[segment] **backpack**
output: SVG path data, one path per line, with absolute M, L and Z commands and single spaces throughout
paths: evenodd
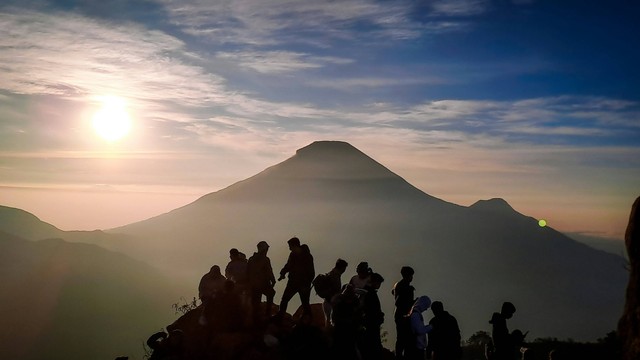
M 330 279 L 328 274 L 319 274 L 313 279 L 312 284 L 316 293 L 319 297 L 324 298 L 331 296 L 330 291 Z

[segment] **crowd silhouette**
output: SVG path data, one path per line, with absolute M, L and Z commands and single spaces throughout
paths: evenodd
M 229 251 L 229 261 L 222 275 L 220 265 L 215 265 L 199 280 L 198 293 L 201 304 L 185 314 L 164 331 L 152 335 L 146 343 L 151 350 L 150 359 L 189 360 L 194 359 L 317 359 L 362 360 L 402 359 L 407 360 L 461 360 L 462 354 L 460 330 L 456 318 L 446 311 L 441 301 L 432 301 L 428 295 L 415 296 L 416 290 L 411 284 L 415 271 L 409 266 L 403 266 L 400 270 L 401 279 L 393 285 L 391 293 L 395 301 L 394 319 L 396 336 L 393 352 L 383 347 L 380 328 L 385 321 L 378 292 L 385 279 L 364 261 L 357 265 L 356 274 L 343 284 L 342 277 L 348 267 L 347 261 L 339 258 L 331 270 L 316 276 L 313 257 L 308 245 L 301 243 L 299 238 L 293 237 L 287 241 L 290 253 L 276 280 L 268 253 L 269 245 L 264 240 L 257 243 L 257 251 L 248 259 L 245 254 L 234 248 Z M 489 322 L 492 328 L 491 341 L 486 345 L 485 357 L 489 360 L 511 360 L 528 358 L 526 351 L 522 351 L 526 334 L 519 330 L 508 332 L 507 321 L 517 311 L 512 303 L 505 301 L 500 311 L 493 314 Z M 300 298 L 301 310 L 292 316 L 287 313 L 288 303 L 297 294 Z M 274 305 L 276 281 L 287 279 L 278 307 Z M 312 288 L 323 301 L 320 306 L 312 308 L 310 297 Z M 424 321 L 429 308 L 434 316 L 428 321 Z

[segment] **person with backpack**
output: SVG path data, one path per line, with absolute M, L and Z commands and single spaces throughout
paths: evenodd
M 266 295 L 266 315 L 268 318 L 271 314 L 271 309 L 275 293 L 274 286 L 276 282 L 270 260 L 267 254 L 270 245 L 265 241 L 260 241 L 257 245 L 257 252 L 252 255 L 248 260 L 247 269 L 249 288 L 251 300 L 251 308 L 253 323 L 258 325 L 260 318 L 260 304 L 262 295 Z
M 286 312 L 288 303 L 295 294 L 299 294 L 303 310 L 303 316 L 311 316 L 311 307 L 309 302 L 310 298 L 311 284 L 315 276 L 315 272 L 313 260 L 309 247 L 305 244 L 301 246 L 299 238 L 293 236 L 288 242 L 290 253 L 287 262 L 280 272 L 279 281 L 283 280 L 288 273 L 288 280 L 282 296 L 278 313 L 276 315 L 276 319 L 281 319 Z
M 342 287 L 341 276 L 346 270 L 348 263 L 344 260 L 339 258 L 336 261 L 334 268 L 329 272 L 325 274 L 320 274 L 313 280 L 313 286 L 317 295 L 323 299 L 323 303 L 322 304 L 325 317 L 325 327 L 329 327 L 331 324 L 332 298 L 340 292 Z
M 399 360 L 404 358 L 408 351 L 408 347 L 412 345 L 413 341 L 410 324 L 407 315 L 415 301 L 414 295 L 415 289 L 411 284 L 414 273 L 414 269 L 408 266 L 403 266 L 400 271 L 402 279 L 395 284 L 392 290 L 392 294 L 395 299 L 395 305 L 394 318 L 396 329 L 395 358 Z

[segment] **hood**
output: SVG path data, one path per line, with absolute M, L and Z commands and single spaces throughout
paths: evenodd
M 431 303 L 431 299 L 427 296 L 420 296 L 416 301 L 413 306 L 411 310 L 412 314 L 414 312 L 419 312 L 421 313 L 425 311 L 430 307 Z

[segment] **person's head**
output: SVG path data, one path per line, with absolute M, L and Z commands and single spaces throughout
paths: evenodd
M 217 275 L 221 274 L 221 271 L 219 266 L 217 265 L 213 265 L 210 269 L 210 273 L 213 274 Z
M 260 241 L 257 245 L 257 249 L 259 253 L 265 253 L 268 251 L 269 247 L 268 243 L 265 241 Z
M 515 306 L 510 302 L 504 302 L 501 309 L 501 314 L 507 319 L 511 318 L 515 312 L 516 310 Z
M 300 248 L 300 242 L 299 238 L 295 237 L 293 237 L 287 241 L 289 248 L 292 251 L 297 248 Z
M 411 313 L 416 312 L 420 312 L 420 313 L 425 311 L 428 310 L 431 305 L 431 300 L 428 296 L 424 295 L 418 298 L 415 302 L 411 309 Z
M 439 301 L 434 301 L 431 305 L 431 309 L 432 311 L 436 316 L 443 313 L 444 311 L 443 303 Z
M 382 283 L 383 281 L 384 283 L 384 278 L 378 273 L 372 273 L 370 277 L 370 283 L 372 288 L 375 289 L 379 289 Z
M 348 267 L 348 263 L 344 260 L 339 258 L 336 261 L 335 267 L 340 273 L 341 274 L 345 272 L 347 267 Z
M 370 269 L 368 263 L 363 261 L 358 264 L 356 268 L 356 273 L 357 273 L 359 277 L 364 278 L 370 275 Z
M 238 258 L 240 253 L 238 249 L 234 248 L 231 248 L 229 252 L 230 259 L 232 259 L 233 260 Z
M 413 280 L 414 270 L 412 267 L 407 266 L 403 266 L 400 271 L 403 279 L 405 279 L 409 281 L 412 281 Z

